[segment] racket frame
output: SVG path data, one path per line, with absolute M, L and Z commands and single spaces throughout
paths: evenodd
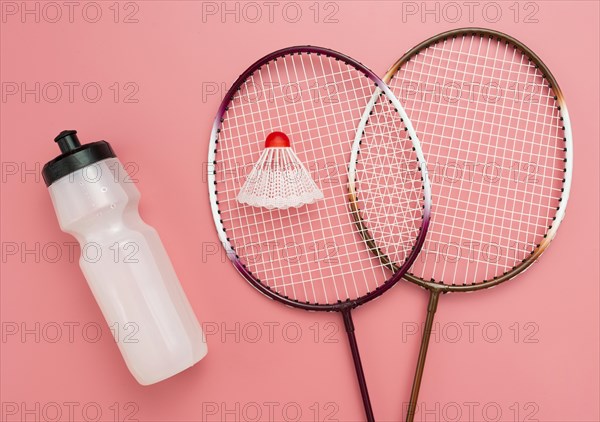
M 426 280 L 409 272 L 405 273 L 403 277 L 409 281 L 427 289 L 434 290 L 442 293 L 453 292 L 468 292 L 490 288 L 510 279 L 529 268 L 541 255 L 547 248 L 555 236 L 559 226 L 564 218 L 571 187 L 573 164 L 572 130 L 563 92 L 549 69 L 534 52 L 517 39 L 498 31 L 484 28 L 472 27 L 466 27 L 443 32 L 424 41 L 408 51 L 388 70 L 383 78 L 384 83 L 389 84 L 399 69 L 421 51 L 432 45 L 451 38 L 470 35 L 493 38 L 509 44 L 523 53 L 539 68 L 555 95 L 555 100 L 562 119 L 564 136 L 565 152 L 565 163 L 562 195 L 552 225 L 537 246 L 530 252 L 530 256 L 522 260 L 520 264 L 514 266 L 500 275 L 495 276 L 491 279 L 476 283 L 458 285 L 454 284 L 446 284 L 433 280 Z
M 289 306 L 312 311 L 342 311 L 348 308 L 352 309 L 378 297 L 392 287 L 406 272 L 416 259 L 425 240 L 430 217 L 431 201 L 431 191 L 423 154 L 416 134 L 401 104 L 389 88 L 375 73 L 359 62 L 339 52 L 325 48 L 307 45 L 283 48 L 267 55 L 258 60 L 239 76 L 223 98 L 212 127 L 208 157 L 208 174 L 209 198 L 214 222 L 220 241 L 233 265 L 248 282 L 265 296 Z M 293 54 L 314 54 L 332 57 L 350 65 L 373 81 L 375 88 L 371 102 L 384 95 L 393 102 L 410 136 L 417 159 L 421 164 L 420 169 L 423 179 L 423 219 L 413 249 L 402 265 L 393 267 L 395 271 L 389 279 L 375 289 L 360 297 L 334 303 L 320 303 L 302 302 L 277 292 L 254 276 L 237 255 L 227 235 L 220 217 L 216 185 L 217 143 L 224 115 L 238 88 L 259 68 L 273 60 Z M 352 156 L 358 150 L 364 127 L 369 116 L 367 109 L 361 118 L 352 147 Z M 356 199 L 353 178 L 349 182 L 349 192 L 348 196 L 350 204 L 356 204 Z M 354 214 L 350 206 L 348 213 Z

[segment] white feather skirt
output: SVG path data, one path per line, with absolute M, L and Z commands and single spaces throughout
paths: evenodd
M 313 203 L 318 200 L 323 198 L 323 194 L 316 184 L 291 147 L 272 147 L 264 149 L 259 159 L 248 176 L 237 197 L 238 202 L 257 207 L 263 207 L 269 209 L 286 209 L 292 207 L 300 207 L 304 205 Z

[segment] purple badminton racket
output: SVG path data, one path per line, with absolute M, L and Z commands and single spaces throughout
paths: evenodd
M 379 296 L 395 284 L 414 261 L 424 241 L 429 218 L 430 190 L 418 139 L 398 100 L 373 72 L 349 57 L 328 49 L 304 46 L 282 49 L 259 59 L 239 77 L 225 96 L 214 123 L 209 150 L 209 195 L 218 235 L 233 265 L 252 286 L 268 297 L 284 304 L 309 311 L 336 311 L 342 314 L 349 341 L 367 420 L 374 420 L 351 317 L 351 310 Z M 373 247 L 396 258 L 394 267 L 371 252 Z M 373 244 L 370 233 L 384 233 L 392 223 L 396 228 Z

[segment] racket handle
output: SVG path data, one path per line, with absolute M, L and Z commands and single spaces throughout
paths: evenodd
M 438 290 L 431 290 L 430 294 L 424 331 L 421 343 L 419 355 L 408 408 L 406 422 L 413 422 L 416 410 L 418 397 L 424 369 L 425 362 L 431 335 L 434 318 L 437 308 L 440 291 Z
M 341 311 L 344 321 L 346 331 L 348 336 L 349 344 L 351 349 L 358 382 L 360 387 L 362 399 L 366 416 L 367 422 L 373 422 L 375 421 L 367 387 L 363 369 L 356 339 L 354 332 L 355 331 L 350 308 L 346 308 Z

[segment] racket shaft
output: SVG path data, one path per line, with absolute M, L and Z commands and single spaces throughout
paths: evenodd
M 350 308 L 346 308 L 341 311 L 343 317 L 345 326 L 348 337 L 349 343 L 351 349 L 358 382 L 360 387 L 362 398 L 366 416 L 368 422 L 374 422 L 374 416 L 369 396 L 363 369 L 356 339 L 354 332 L 354 325 L 352 320 Z
M 423 374 L 429 343 L 431 335 L 434 318 L 437 308 L 440 291 L 438 290 L 431 290 L 428 306 L 427 314 L 424 331 L 421 343 L 416 370 L 415 374 L 406 418 L 407 422 L 413 422 L 414 420 L 417 404 L 419 392 Z

